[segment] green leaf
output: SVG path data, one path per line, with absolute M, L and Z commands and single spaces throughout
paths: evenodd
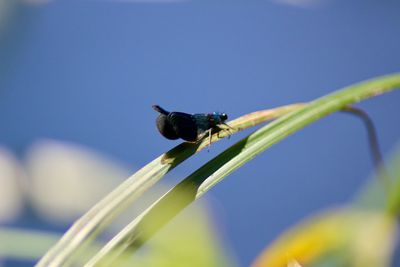
M 13 258 L 31 260 L 36 260 L 47 250 L 59 239 L 59 235 L 54 233 L 39 231 L 27 230 L 14 228 L 2 227 L 0 229 L 0 258 Z
M 264 250 L 254 263 L 252 267 L 277 267 L 286 266 L 291 262 L 296 261 L 302 266 L 347 266 L 362 267 L 389 266 L 394 248 L 396 228 L 396 220 L 392 217 L 382 212 L 368 211 L 350 208 L 343 209 L 326 212 L 313 217 L 287 231 L 274 242 Z
M 202 195 L 228 175 L 266 149 L 290 135 L 321 118 L 367 98 L 373 97 L 400 87 L 400 74 L 393 74 L 353 85 L 318 99 L 299 109 L 285 115 L 238 142 L 198 169 L 166 194 L 133 221 L 105 246 L 86 266 L 92 266 L 112 263 L 115 257 L 127 249 L 135 250 L 139 247 L 159 229 L 184 208 Z M 152 225 L 151 229 L 143 226 Z M 164 212 L 167 208 L 168 213 Z
M 80 250 L 84 249 L 85 245 L 90 242 L 111 223 L 113 219 L 121 213 L 141 195 L 163 177 L 167 173 L 189 157 L 205 148 L 208 144 L 208 140 L 204 140 L 199 143 L 182 143 L 154 160 L 135 173 L 92 208 L 77 221 L 73 225 L 64 235 L 55 246 L 53 246 L 42 258 L 36 266 L 47 266 L 51 265 L 60 266 L 71 261 Z M 303 107 L 306 104 L 293 104 L 272 109 L 260 111 L 248 114 L 229 122 L 229 125 L 236 130 L 230 130 L 231 133 L 248 128 L 281 116 L 289 112 Z M 212 143 L 229 135 L 228 131 L 223 131 L 212 136 Z

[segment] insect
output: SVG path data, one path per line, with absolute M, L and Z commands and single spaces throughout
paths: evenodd
M 157 127 L 160 133 L 166 138 L 171 140 L 175 140 L 179 138 L 189 142 L 196 142 L 204 138 L 208 134 L 210 144 L 211 142 L 211 133 L 222 129 L 218 126 L 224 125 L 231 129 L 231 127 L 224 122 L 228 119 L 228 114 L 216 112 L 211 113 L 189 114 L 181 112 L 169 112 L 157 105 L 153 105 L 154 110 L 160 113 L 156 120 Z

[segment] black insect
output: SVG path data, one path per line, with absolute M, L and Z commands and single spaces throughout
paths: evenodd
M 228 118 L 227 114 L 218 112 L 197 114 L 189 114 L 181 112 L 169 112 L 157 105 L 153 105 L 153 109 L 160 113 L 156 120 L 158 131 L 166 138 L 172 140 L 180 138 L 189 142 L 196 142 L 204 138 L 208 133 L 211 143 L 211 132 L 218 132 L 221 128 L 218 126 L 224 125 L 231 129 L 225 122 Z

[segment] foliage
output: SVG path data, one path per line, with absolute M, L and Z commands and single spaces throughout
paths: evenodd
M 362 100 L 388 92 L 400 86 L 400 74 L 393 74 L 353 85 L 305 104 L 296 104 L 258 112 L 247 115 L 227 123 L 237 131 L 271 120 L 276 119 L 233 145 L 198 169 L 156 201 L 115 236 L 87 262 L 85 266 L 100 266 L 115 265 L 116 261 L 122 265 L 125 259 L 132 264 L 130 255 L 139 250 L 143 244 L 188 205 L 200 197 L 231 173 L 268 148 L 308 125 L 334 112 L 347 109 L 352 105 Z M 363 201 L 356 202 L 359 206 L 355 205 L 324 213 L 312 218 L 287 232 L 266 250 L 253 266 L 297 266 L 313 264 L 327 266 L 334 266 L 338 264 L 354 266 L 388 266 L 393 248 L 393 237 L 396 230 L 395 218 L 397 218 L 400 201 L 397 193 L 399 181 L 391 182 L 388 192 L 384 191 L 384 209 L 368 209 L 362 206 Z M 203 149 L 207 145 L 208 139 L 196 144 L 183 143 L 157 158 L 130 177 L 78 220 L 64 236 L 42 257 L 37 266 L 60 266 L 75 263 L 79 254 L 85 250 L 85 246 L 95 240 L 117 216 L 125 211 L 135 200 L 168 172 L 189 157 Z M 233 132 L 223 131 L 212 136 L 212 143 Z M 194 251 L 203 249 L 206 245 L 198 246 L 186 241 L 188 247 L 194 245 Z M 376 245 L 383 246 L 377 250 Z M 196 258 L 196 252 L 191 257 Z

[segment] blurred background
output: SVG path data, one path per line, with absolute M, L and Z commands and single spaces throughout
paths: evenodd
M 157 103 L 168 110 L 195 113 L 218 111 L 225 112 L 232 118 L 254 111 L 292 103 L 312 100 L 347 85 L 377 76 L 400 71 L 400 2 L 395 0 L 330 0 L 257 0 L 253 1 L 163 0 L 18 0 L 0 0 L 0 225 L 64 233 L 74 220 L 119 183 L 139 168 L 180 142 L 163 139 L 155 127 L 156 114 L 150 106 Z M 365 130 L 361 122 L 347 114 L 333 114 L 269 149 L 228 177 L 207 195 L 208 207 L 219 236 L 241 266 L 248 266 L 262 249 L 286 229 L 303 218 L 325 208 L 339 205 L 350 200 L 373 172 Z M 400 137 L 400 92 L 396 91 L 359 104 L 375 121 L 384 157 L 389 157 Z M 166 184 L 176 183 L 223 150 L 254 130 L 254 128 L 212 145 L 210 152 L 203 151 L 180 166 L 164 179 Z M 3 260 L 4 266 L 31 266 L 29 261 Z

